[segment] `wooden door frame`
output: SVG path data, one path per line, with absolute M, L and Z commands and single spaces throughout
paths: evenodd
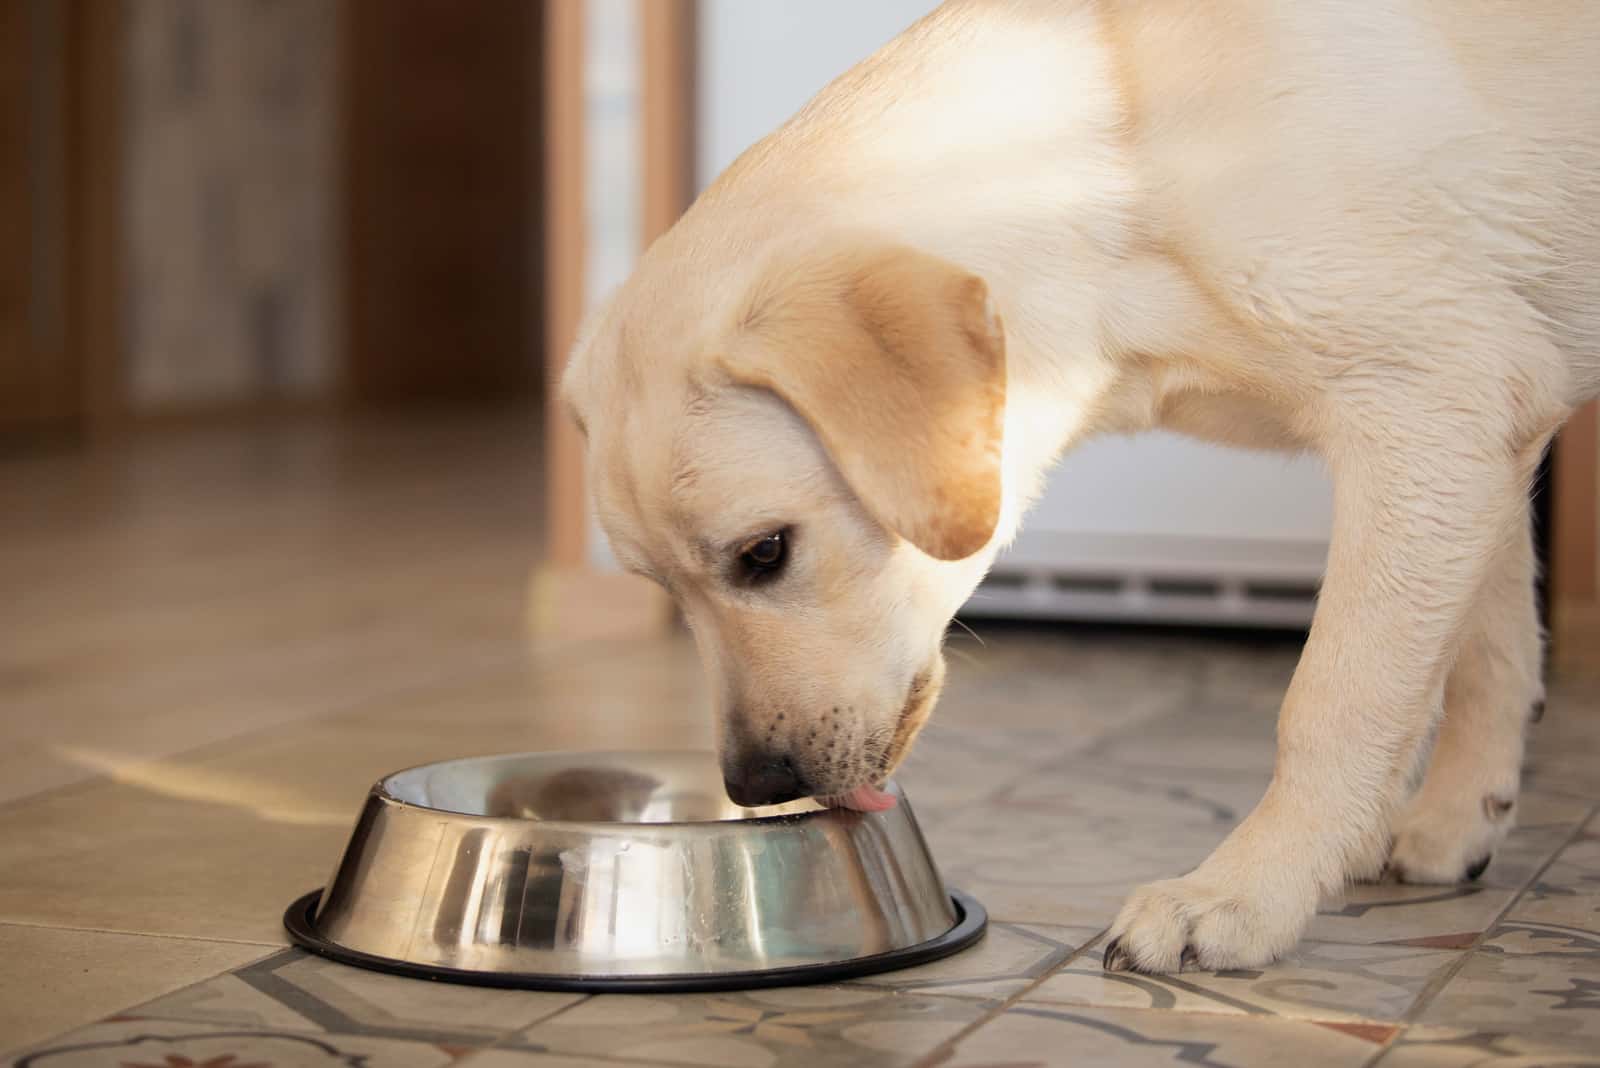
M 66 7 L 68 64 L 66 118 L 69 139 L 67 158 L 67 346 L 79 373 L 83 432 L 94 437 L 125 429 L 128 421 L 127 367 L 124 325 L 125 291 L 122 218 L 122 184 L 124 169 L 124 38 L 126 30 L 122 6 L 97 0 L 75 0 Z
M 584 281 L 587 262 L 585 232 L 584 50 L 585 46 L 584 12 L 586 0 L 545 0 L 543 76 L 545 80 L 545 206 L 543 295 L 546 307 L 543 349 L 546 374 L 545 461 L 545 556 L 548 563 L 564 570 L 580 569 L 587 563 L 587 507 L 584 483 L 582 442 L 577 428 L 560 406 L 557 388 L 584 311 Z
M 593 568 L 581 434 L 560 403 L 557 387 L 586 307 L 585 162 L 585 0 L 546 0 L 544 7 L 545 192 L 543 298 L 546 310 L 543 344 L 546 379 L 545 424 L 545 561 L 534 577 L 531 610 L 534 633 L 579 637 L 614 637 L 659 632 L 672 620 L 670 605 L 659 588 L 635 576 Z M 675 221 L 693 198 L 693 151 L 696 0 L 635 0 L 640 34 L 640 77 L 642 189 L 640 248 L 646 247 Z
M 1551 481 L 1551 515 L 1549 579 L 1552 663 L 1558 671 L 1600 672 L 1600 402 L 1591 402 L 1571 418 L 1555 442 Z
M 21 155 L 29 189 L 13 223 L 22 227 L 11 251 L 26 258 L 30 293 L 22 312 L 26 351 L 7 355 L 23 361 L 23 382 L 39 391 L 18 404 L 3 428 L 7 442 L 29 447 L 61 440 L 79 440 L 122 428 L 126 417 L 122 234 L 120 225 L 123 166 L 123 6 L 98 0 L 26 0 L 12 9 L 23 21 L 28 60 L 13 88 L 21 97 L 5 103 L 25 110 L 30 129 Z

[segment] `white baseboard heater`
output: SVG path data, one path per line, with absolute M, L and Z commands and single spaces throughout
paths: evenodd
M 1302 628 L 1310 622 L 1325 563 L 1331 519 L 1331 488 L 1322 467 L 1313 460 L 1219 448 L 1171 435 L 1094 441 L 1071 454 L 1056 473 L 1015 543 L 1002 555 L 961 613 L 964 617 L 1145 622 Z
M 1167 622 L 1171 623 L 1302 628 L 1310 623 L 1327 547 L 1316 543 L 1140 535 L 1124 537 L 1084 534 L 1024 534 L 996 565 L 961 612 L 964 617 Z

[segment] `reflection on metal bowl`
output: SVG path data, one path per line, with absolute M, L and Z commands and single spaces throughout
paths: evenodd
M 808 800 L 760 809 L 741 808 L 726 798 L 714 756 L 700 752 L 530 753 L 458 760 L 398 772 L 375 784 L 328 888 L 294 902 L 284 920 L 295 940 L 306 948 L 354 964 L 427 977 L 497 985 L 589 990 L 716 989 L 832 980 L 925 962 L 954 952 L 981 937 L 986 917 L 975 901 L 946 890 L 905 797 L 888 812 L 866 814 L 822 807 Z

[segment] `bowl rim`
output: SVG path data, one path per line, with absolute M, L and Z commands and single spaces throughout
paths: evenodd
M 694 748 L 667 749 L 567 749 L 533 750 L 459 757 L 408 766 L 383 775 L 369 787 L 368 796 L 406 809 L 498 824 L 535 825 L 561 831 L 607 831 L 619 828 L 654 829 L 726 828 L 730 826 L 785 825 L 827 817 L 838 819 L 842 816 L 861 818 L 880 813 L 864 813 L 840 806 L 823 806 L 801 812 L 716 820 L 612 821 L 553 820 L 471 813 L 419 804 L 397 796 L 388 789 L 388 782 L 403 775 L 424 769 L 462 763 L 531 757 L 592 756 L 624 757 L 631 756 L 716 756 L 713 750 Z M 895 811 L 908 804 L 905 793 L 894 779 L 887 779 L 881 788 L 896 797 Z
M 344 965 L 420 979 L 487 987 L 586 993 L 690 993 L 743 990 L 837 982 L 898 970 L 939 960 L 968 948 L 985 936 L 989 921 L 988 912 L 978 900 L 960 890 L 946 886 L 946 893 L 956 917 L 955 924 L 938 936 L 903 948 L 835 961 L 726 972 L 584 976 L 579 974 L 481 971 L 426 964 L 353 950 L 326 937 L 316 928 L 315 917 L 324 889 L 313 890 L 293 901 L 284 913 L 283 926 L 294 944 L 309 952 Z

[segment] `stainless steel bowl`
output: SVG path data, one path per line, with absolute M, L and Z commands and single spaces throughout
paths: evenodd
M 291 906 L 284 920 L 293 938 L 308 949 L 353 964 L 421 976 L 497 985 L 589 990 L 714 989 L 831 980 L 920 963 L 957 951 L 981 936 L 987 917 L 974 901 L 946 890 L 904 795 L 889 811 L 869 814 L 824 808 L 809 800 L 761 809 L 740 808 L 726 797 L 715 758 L 709 753 L 638 752 L 524 754 L 456 760 L 397 772 L 374 785 L 327 891 L 310 893 Z

